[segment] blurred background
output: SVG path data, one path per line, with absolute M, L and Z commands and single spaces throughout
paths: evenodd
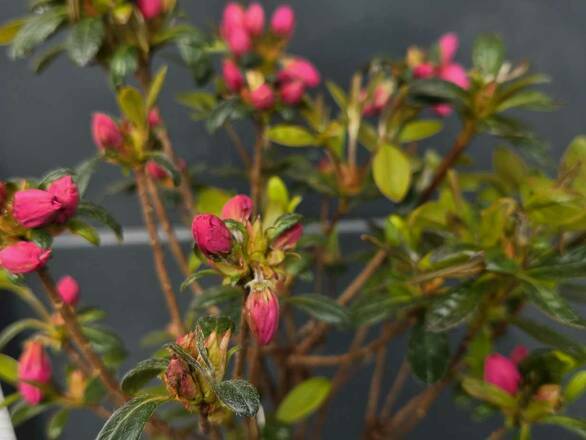
M 575 135 L 585 131 L 586 78 L 585 29 L 586 3 L 582 0 L 495 0 L 488 2 L 460 0 L 371 0 L 364 2 L 345 0 L 297 0 L 293 3 L 297 16 L 297 27 L 289 51 L 313 60 L 324 77 L 346 87 L 352 73 L 375 55 L 402 56 L 409 45 L 430 46 L 442 33 L 453 31 L 459 34 L 461 45 L 456 59 L 468 67 L 474 37 L 480 32 L 499 32 L 507 45 L 507 58 L 512 61 L 529 60 L 535 70 L 550 75 L 554 81 L 544 89 L 561 103 L 561 108 L 555 113 L 530 113 L 527 118 L 551 147 L 548 166 L 553 169 L 562 151 Z M 63 56 L 41 76 L 35 76 L 25 62 L 11 62 L 3 49 L 0 56 L 0 179 L 15 176 L 38 176 L 53 168 L 74 165 L 96 153 L 89 129 L 91 112 L 102 111 L 117 114 L 116 104 L 105 76 L 99 68 L 78 69 Z M 83 305 L 98 305 L 108 312 L 107 323 L 123 336 L 129 355 L 122 372 L 148 355 L 149 351 L 139 346 L 138 341 L 148 330 L 165 327 L 167 319 L 162 296 L 157 291 L 151 255 L 145 243 L 99 247 L 70 247 L 56 250 L 51 266 L 56 277 L 68 273 L 80 280 Z M 238 163 L 238 158 L 224 133 L 208 134 L 203 124 L 191 121 L 188 112 L 175 101 L 177 93 L 195 88 L 189 72 L 168 57 L 160 56 L 157 63 L 171 63 L 160 106 L 177 152 L 191 164 L 229 165 Z M 410 438 L 423 439 L 439 436 L 456 439 L 485 438 L 500 422 L 498 416 L 481 423 L 471 422 L 469 413 L 457 408 L 446 393 Z M 361 432 L 370 368 L 363 368 L 332 405 L 325 438 L 358 438 Z M 125 227 L 141 227 L 140 211 L 132 196 L 119 195 L 103 198 L 103 188 L 122 177 L 115 168 L 102 165 L 90 186 L 89 199 L 100 200 Z M 194 24 L 208 31 L 219 21 L 224 1 L 183 0 L 179 3 Z M 101 422 L 89 414 L 79 413 L 70 422 L 63 438 L 70 440 L 93 438 Z M 479 138 L 469 151 L 477 168 L 488 168 L 495 141 Z M 2 295 L 0 310 L 0 328 L 28 312 L 8 295 Z M 458 122 L 452 117 L 443 133 L 433 138 L 428 146 L 444 152 L 449 146 Z M 25 2 L 0 0 L 0 22 L 25 14 Z M 405 349 L 403 340 L 390 350 L 384 389 L 393 378 Z M 18 429 L 19 439 L 44 439 L 44 425 L 40 419 Z M 390 206 L 383 201 L 353 213 L 357 216 L 378 216 L 388 214 Z M 348 334 L 336 333 L 328 344 L 331 351 L 341 351 L 347 346 Z M 501 347 L 505 353 L 518 342 L 532 344 L 513 330 Z M 534 438 L 542 439 L 567 436 L 563 431 L 543 428 Z M 225 189 L 246 191 L 239 181 L 221 180 Z M 423 387 L 412 380 L 403 397 Z M 19 356 L 19 340 L 7 347 L 10 354 Z M 301 204 L 302 211 L 310 216 L 317 214 L 310 204 Z M 347 237 L 349 249 L 357 247 L 358 235 Z M 260 1 L 271 12 L 279 1 Z M 174 278 L 178 285 L 182 277 L 176 272 Z M 189 301 L 185 293 L 182 303 Z

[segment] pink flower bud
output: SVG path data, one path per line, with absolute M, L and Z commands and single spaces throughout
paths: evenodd
M 223 220 L 230 219 L 235 220 L 241 222 L 245 222 L 249 220 L 253 210 L 253 202 L 251 198 L 246 195 L 240 194 L 233 197 L 224 204 L 221 215 Z
M 527 348 L 525 346 L 521 345 L 516 345 L 509 356 L 512 362 L 513 362 L 517 365 L 519 364 L 528 356 L 529 352 Z
M 148 161 L 145 168 L 149 176 L 155 180 L 162 180 L 168 177 L 169 177 L 165 169 L 163 168 L 155 162 L 153 161 Z
M 273 33 L 277 35 L 285 38 L 289 38 L 294 30 L 295 24 L 295 16 L 292 8 L 288 5 L 280 5 L 274 12 L 271 19 L 271 29 Z
M 245 13 L 244 20 L 244 24 L 246 29 L 252 36 L 256 36 L 260 35 L 263 31 L 265 19 L 265 15 L 264 10 L 260 4 L 255 2 L 255 3 L 250 4 Z
M 363 109 L 363 114 L 366 116 L 374 116 L 380 114 L 389 101 L 391 94 L 391 88 L 383 85 L 379 85 L 374 88 L 373 95 L 369 101 L 365 105 Z
M 453 109 L 451 105 L 445 103 L 442 103 L 438 104 L 434 104 L 433 106 L 433 110 L 438 116 L 442 117 L 446 117 L 450 115 L 453 111 Z
M 440 55 L 442 65 L 450 63 L 453 59 L 458 48 L 459 44 L 459 39 L 455 33 L 447 33 L 439 38 L 438 44 Z
M 433 65 L 429 63 L 422 63 L 424 64 L 420 64 L 413 69 L 413 75 L 418 79 L 426 79 L 430 78 L 434 75 L 435 69 Z
M 318 86 L 321 80 L 320 74 L 313 64 L 307 60 L 302 58 L 296 58 L 286 64 L 285 68 L 278 73 L 278 79 L 285 82 L 289 81 L 298 80 L 302 81 L 307 87 L 314 87 Z
M 508 358 L 497 353 L 495 353 L 486 357 L 484 368 L 484 381 L 492 384 L 512 395 L 516 393 L 519 387 L 521 380 L 521 376 L 515 364 Z
M 146 20 L 150 20 L 155 18 L 159 16 L 163 11 L 163 0 L 137 0 L 137 5 L 141 13 Z
M 149 111 L 147 119 L 150 127 L 155 127 L 161 125 L 162 121 L 162 120 L 159 109 L 158 108 L 154 108 Z
M 192 233 L 196 244 L 205 255 L 208 256 L 227 254 L 231 251 L 232 245 L 232 237 L 230 232 L 221 219 L 211 214 L 203 214 L 195 216 L 192 225 Z
M 22 381 L 32 381 L 44 384 L 50 382 L 52 374 L 51 362 L 44 350 L 43 345 L 36 340 L 27 342 L 19 360 L 18 368 L 19 390 L 24 400 L 31 405 L 37 405 L 42 399 L 42 391 L 34 385 Z
M 167 369 L 164 375 L 164 380 L 168 390 L 178 399 L 193 400 L 200 394 L 199 390 L 192 377 L 189 369 L 184 361 L 174 356 L 169 362 Z
M 123 136 L 116 122 L 109 116 L 103 113 L 94 113 L 92 121 L 92 132 L 94 141 L 100 150 L 110 149 L 121 150 L 124 142 Z
M 243 87 L 244 83 L 244 78 L 238 66 L 233 60 L 229 59 L 225 59 L 222 66 L 223 78 L 226 85 L 229 90 L 233 92 L 237 92 Z
M 281 98 L 284 104 L 291 105 L 295 105 L 299 103 L 303 97 L 305 90 L 305 86 L 303 82 L 299 80 L 289 81 L 281 84 L 279 90 Z
M 47 249 L 41 248 L 32 242 L 21 241 L 6 247 L 0 251 L 0 266 L 15 274 L 22 274 L 37 270 L 45 265 L 51 254 L 51 249 Z
M 79 285 L 75 279 L 71 276 L 68 275 L 61 278 L 58 282 L 56 287 L 60 297 L 64 303 L 69 305 L 74 306 L 78 303 L 79 299 Z
M 79 201 L 79 193 L 76 185 L 71 176 L 67 175 L 60 178 L 52 182 L 47 189 L 47 191 L 54 196 L 61 205 L 61 209 L 57 213 L 55 220 L 59 223 L 64 223 L 75 215 Z
M 62 203 L 52 194 L 47 191 L 36 189 L 29 189 L 27 190 L 17 191 L 14 196 L 13 205 L 13 216 L 21 225 L 27 228 L 34 228 L 46 225 L 54 220 L 58 212 L 62 207 Z
M 286 250 L 294 248 L 297 243 L 301 237 L 303 233 L 303 226 L 299 223 L 298 223 L 286 230 L 273 241 L 272 246 L 273 248 L 278 249 Z
M 465 70 L 461 65 L 454 63 L 443 66 L 441 66 L 439 70 L 439 77 L 444 80 L 455 84 L 464 89 L 468 89 L 470 85 L 469 79 Z
M 237 56 L 241 56 L 251 50 L 252 46 L 252 42 L 250 36 L 243 27 L 237 27 L 227 32 L 226 37 L 226 41 L 229 48 L 232 53 Z
M 245 307 L 247 321 L 250 329 L 256 338 L 259 345 L 265 345 L 271 342 L 278 328 L 279 316 L 279 302 L 277 297 L 269 288 L 265 288 L 257 290 L 252 290 L 249 295 L 246 301 Z
M 273 91 L 269 85 L 264 83 L 258 87 L 250 92 L 249 96 L 252 106 L 258 110 L 265 110 L 269 109 L 273 106 L 274 102 L 274 95 Z
M 227 36 L 233 29 L 240 28 L 244 28 L 244 23 L 245 13 L 243 7 L 239 4 L 234 2 L 230 2 L 224 9 L 222 21 L 221 26 L 221 33 L 223 38 L 227 40 Z

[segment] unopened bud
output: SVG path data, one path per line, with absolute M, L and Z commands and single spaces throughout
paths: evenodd
M 225 203 L 222 209 L 222 219 L 226 220 L 227 219 L 235 220 L 241 222 L 245 222 L 249 220 L 252 214 L 253 208 L 253 202 L 251 198 L 244 194 L 240 194 L 233 197 Z
M 69 305 L 74 306 L 78 303 L 79 299 L 79 285 L 75 279 L 71 276 L 68 275 L 61 278 L 58 282 L 56 287 L 58 292 L 61 299 L 64 303 Z
M 25 241 L 21 241 L 6 247 L 0 251 L 0 266 L 12 273 L 17 274 L 22 274 L 31 272 L 41 268 L 45 265 L 51 255 L 51 249 L 44 249 L 32 242 Z
M 27 190 L 17 191 L 14 196 L 12 213 L 17 222 L 26 228 L 37 228 L 51 223 L 55 218 L 62 205 L 55 196 L 47 191 L 36 189 L 29 189 Z
M 271 31 L 275 34 L 282 37 L 286 38 L 290 37 L 294 29 L 295 25 L 295 16 L 292 8 L 288 5 L 280 5 L 274 12 L 271 19 Z
M 496 353 L 488 356 L 485 361 L 484 370 L 484 381 L 492 384 L 512 395 L 517 393 L 522 377 L 514 362 L 502 355 Z
M 299 223 L 298 223 L 286 230 L 282 233 L 273 241 L 272 246 L 275 249 L 279 249 L 286 250 L 294 248 L 301 237 L 303 233 L 303 226 Z
M 192 233 L 196 244 L 203 253 L 208 256 L 224 255 L 230 253 L 232 246 L 232 238 L 230 232 L 221 219 L 211 214 L 196 215 L 192 224 Z
M 278 328 L 279 316 L 279 302 L 277 296 L 267 287 L 257 289 L 253 286 L 249 294 L 245 304 L 247 321 L 250 329 L 256 338 L 259 345 L 265 345 L 271 342 Z
M 59 223 L 65 223 L 72 217 L 75 215 L 80 200 L 78 189 L 71 176 L 67 175 L 60 178 L 54 181 L 48 186 L 47 191 L 54 196 L 61 205 L 61 207 L 57 213 L 55 220 Z

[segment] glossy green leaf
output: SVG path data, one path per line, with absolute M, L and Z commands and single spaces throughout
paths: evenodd
M 514 397 L 494 385 L 481 380 L 467 377 L 462 382 L 462 386 L 467 393 L 479 399 L 490 403 L 501 408 L 514 408 L 516 404 Z
M 16 383 L 18 379 L 18 373 L 17 375 L 18 367 L 18 362 L 14 359 L 4 354 L 0 353 L 0 379 L 12 384 Z
M 34 73 L 39 74 L 49 67 L 58 57 L 66 51 L 66 46 L 63 44 L 59 44 L 47 50 L 42 54 L 35 59 L 32 64 L 32 69 Z
M 100 246 L 100 238 L 98 233 L 96 229 L 90 225 L 80 220 L 76 219 L 72 219 L 66 224 L 70 232 L 81 237 L 90 243 L 95 246 Z
M 411 182 L 411 166 L 408 157 L 398 148 L 392 145 L 386 144 L 380 147 L 374 157 L 372 166 L 374 180 L 381 193 L 394 202 L 401 202 L 406 195 L 409 189 Z
M 281 124 L 270 127 L 267 133 L 269 140 L 278 144 L 290 147 L 300 147 L 317 146 L 318 142 L 317 138 L 303 127 L 289 124 Z
M 417 80 L 412 83 L 410 89 L 411 93 L 415 98 L 435 102 L 447 102 L 445 101 L 456 103 L 463 102 L 466 98 L 466 92 L 456 85 L 450 82 L 437 79 L 427 79 L 423 80 Z
M 277 419 L 284 423 L 292 424 L 300 421 L 315 412 L 325 401 L 331 390 L 331 381 L 324 377 L 313 377 L 299 384 L 288 393 L 278 407 L 276 414 Z
M 581 370 L 574 374 L 565 387 L 564 392 L 564 400 L 567 404 L 575 401 L 581 398 L 586 392 L 586 370 Z
M 242 115 L 244 111 L 240 102 L 232 99 L 230 100 L 224 100 L 218 103 L 211 111 L 206 122 L 206 125 L 209 132 L 213 133 L 227 122 L 231 120 L 236 119 Z
M 466 284 L 457 287 L 449 292 L 438 297 L 433 301 L 427 313 L 425 322 L 427 330 L 434 332 L 442 332 L 450 329 L 462 323 L 475 311 L 479 301 L 479 292 L 474 289 L 474 284 Z
M 323 295 L 315 294 L 306 294 L 302 295 L 295 295 L 288 298 L 287 302 L 304 311 L 316 319 L 331 324 L 342 325 L 348 323 L 350 318 L 346 309 L 331 298 Z
M 49 420 L 47 427 L 47 438 L 51 440 L 57 439 L 61 436 L 66 425 L 69 419 L 70 411 L 67 409 L 61 409 L 54 414 Z
M 115 411 L 105 424 L 97 435 L 96 440 L 139 440 L 142 434 L 145 425 L 159 405 L 167 400 L 167 397 L 145 395 L 132 399 L 123 406 Z
M 132 369 L 125 374 L 121 381 L 121 387 L 124 392 L 128 394 L 133 395 L 151 380 L 166 370 L 168 364 L 168 360 L 159 358 L 150 358 L 152 359 L 147 359 L 140 362 Z
M 212 269 L 204 269 L 191 274 L 183 281 L 180 287 L 180 290 L 185 290 L 188 286 L 192 284 L 199 279 L 204 277 L 207 276 L 218 275 L 218 272 Z
M 415 120 L 417 121 L 410 122 L 405 125 L 401 131 L 399 137 L 399 142 L 403 143 L 414 142 L 433 136 L 442 130 L 443 125 L 441 121 L 437 120 Z
M 68 37 L 66 44 L 67 50 L 70 57 L 78 66 L 85 66 L 92 61 L 97 54 L 102 44 L 105 32 L 101 17 L 87 17 L 74 24 Z
M 409 338 L 407 357 L 414 375 L 425 383 L 430 384 L 438 381 L 445 375 L 450 361 L 450 350 L 447 335 L 443 333 L 428 332 L 422 324 L 418 324 L 413 329 Z
M 126 356 L 126 351 L 123 343 L 119 336 L 111 330 L 106 328 L 100 327 L 95 325 L 91 326 L 87 326 L 82 327 L 82 331 L 94 348 L 102 357 L 107 364 L 119 364 Z
M 586 246 L 582 246 L 566 252 L 561 255 L 555 255 L 539 262 L 538 264 L 527 271 L 529 275 L 535 278 L 550 279 L 562 279 L 581 278 L 585 276 L 586 272 Z
M 115 51 L 110 60 L 109 71 L 110 69 L 110 79 L 113 85 L 117 87 L 123 84 L 125 78 L 135 73 L 138 67 L 138 63 L 139 51 L 136 47 L 127 45 L 120 45 Z
M 255 416 L 260 406 L 260 396 L 254 387 L 247 381 L 239 379 L 234 379 L 221 382 L 214 385 L 214 389 L 221 402 L 230 409 L 238 416 L 251 417 Z
M 531 284 L 526 284 L 526 288 L 529 299 L 542 311 L 553 319 L 566 325 L 582 328 L 585 327 L 584 321 L 559 294 L 556 289 L 552 285 L 544 283 L 535 282 Z
M 280 216 L 274 223 L 266 232 L 267 238 L 271 241 L 275 239 L 281 235 L 281 234 L 302 221 L 302 217 L 300 214 L 292 213 L 288 213 Z
M 145 127 L 147 120 L 146 108 L 144 99 L 141 93 L 136 89 L 127 85 L 126 87 L 121 88 L 117 95 L 118 103 L 122 112 L 127 119 L 139 127 Z
M 15 337 L 22 332 L 26 330 L 45 330 L 48 328 L 47 324 L 43 322 L 36 319 L 27 318 L 29 319 L 24 319 L 13 322 L 5 327 L 3 329 L 0 334 L 0 351 Z
M 19 30 L 12 42 L 9 53 L 12 58 L 22 58 L 52 35 L 64 21 L 67 16 L 66 7 L 53 7 L 45 9 L 42 13 L 30 16 Z
M 147 158 L 155 162 L 164 169 L 167 174 L 171 177 L 174 186 L 179 186 L 181 179 L 181 175 L 177 168 L 165 153 L 158 151 L 148 153 Z
M 166 77 L 167 71 L 167 66 L 162 66 L 159 70 L 152 81 L 147 96 L 146 100 L 146 104 L 147 110 L 155 106 L 163 86 Z
M 505 53 L 504 45 L 501 38 L 497 35 L 493 34 L 485 34 L 477 37 L 474 44 L 472 56 L 474 67 L 479 70 L 482 74 L 495 76 L 503 64 Z
M 123 241 L 123 234 L 121 225 L 101 206 L 85 201 L 79 203 L 77 210 L 77 216 L 88 218 L 92 219 L 110 228 L 115 234 L 119 241 Z
M 504 100 L 497 106 L 496 110 L 500 112 L 515 108 L 519 108 L 537 111 L 551 111 L 556 109 L 557 107 L 556 103 L 548 96 L 542 92 L 534 90 L 525 90 L 519 92 Z
M 12 423 L 15 428 L 19 426 L 29 420 L 39 415 L 48 410 L 53 406 L 51 403 L 47 403 L 31 406 L 24 401 L 20 401 L 12 407 L 11 412 L 11 419 Z
M 75 180 L 78 190 L 80 197 L 83 197 L 89 185 L 91 178 L 95 172 L 97 167 L 101 162 L 101 157 L 97 156 L 94 156 L 82 162 L 76 166 L 75 171 Z
M 36 229 L 31 231 L 31 239 L 34 243 L 43 248 L 51 248 L 53 241 L 53 236 L 47 231 L 43 229 Z

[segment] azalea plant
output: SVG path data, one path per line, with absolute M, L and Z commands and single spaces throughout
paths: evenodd
M 586 437 L 586 421 L 572 416 L 572 406 L 586 390 L 586 347 L 562 329 L 566 326 L 582 332 L 586 323 L 571 303 L 584 301 L 586 268 L 586 136 L 578 136 L 569 144 L 557 168 L 547 161 L 543 142 L 521 118 L 524 111 L 554 110 L 557 103 L 538 88 L 549 78 L 507 58 L 502 40 L 496 35 L 480 35 L 475 42 L 470 63 L 459 64 L 458 36 L 448 32 L 429 48 L 409 47 L 404 54 L 374 58 L 341 85 L 321 79 L 318 62 L 287 51 L 295 32 L 296 15 L 288 4 L 267 12 L 260 4 L 227 3 L 217 28 L 200 30 L 189 24 L 174 0 L 33 0 L 29 13 L 0 27 L 0 40 L 12 58 L 36 57 L 32 67 L 40 72 L 62 53 L 78 66 L 100 68 L 119 108 L 118 114 L 93 113 L 90 126 L 96 146 L 87 146 L 89 159 L 75 167 L 52 170 L 37 178 L 13 178 L 0 181 L 0 288 L 15 294 L 30 306 L 32 317 L 13 322 L 0 332 L 0 348 L 19 335 L 25 336 L 19 359 L 0 354 L 0 379 L 13 390 L 0 405 L 9 408 L 15 426 L 48 411 L 47 438 L 58 438 L 75 411 L 91 411 L 104 422 L 100 433 L 85 433 L 100 440 L 137 440 L 143 433 L 159 439 L 321 437 L 333 398 L 358 370 L 373 364 L 370 386 L 358 397 L 367 401 L 363 425 L 365 439 L 402 438 L 409 434 L 448 387 L 474 418 L 494 417 L 500 428 L 477 436 L 528 438 L 544 424 L 556 425 Z M 135 194 L 141 206 L 160 288 L 140 294 L 164 294 L 170 324 L 145 336 L 153 355 L 128 369 L 120 369 L 126 352 L 116 331 L 103 326 L 104 311 L 87 303 L 73 274 L 55 274 L 50 263 L 60 252 L 52 243 L 61 234 L 74 234 L 99 247 L 99 225 L 108 226 L 123 243 L 123 229 L 111 214 L 85 197 L 92 175 L 104 162 L 119 169 L 124 179 L 118 187 Z M 192 166 L 176 154 L 158 97 L 165 84 L 167 66 L 154 68 L 159 53 L 176 52 L 195 80 L 178 99 L 212 133 L 225 129 L 243 163 L 229 172 L 242 182 L 238 192 L 201 183 L 220 172 L 219 167 Z M 358 251 L 350 254 L 339 227 L 346 218 L 359 216 L 361 204 L 374 200 L 388 209 L 386 218 L 369 218 Z M 398 372 L 386 390 L 387 354 L 398 349 L 391 341 L 406 336 L 409 342 Z M 473 140 L 492 151 L 493 164 L 480 172 L 470 168 L 467 150 Z M 427 140 L 442 131 L 447 117 L 459 124 L 445 155 L 430 149 Z M 535 349 L 518 346 L 509 354 L 498 347 L 513 326 L 535 339 Z M 175 213 L 192 229 L 193 243 L 182 247 L 171 219 Z M 326 343 L 335 336 L 353 335 L 346 351 L 333 353 Z M 419 383 L 419 393 L 405 397 L 404 386 L 410 379 Z M 168 274 L 173 264 L 185 275 L 179 285 Z M 178 295 L 193 296 L 188 308 L 179 307 Z M 41 292 L 28 287 L 29 278 L 40 279 Z

